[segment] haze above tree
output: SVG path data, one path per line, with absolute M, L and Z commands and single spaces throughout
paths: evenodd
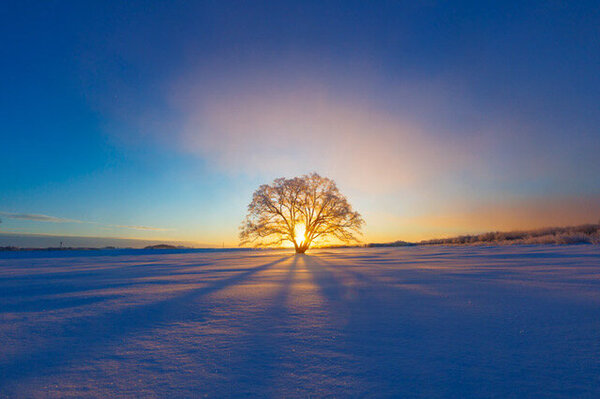
M 289 179 L 285 178 L 276 179 L 270 184 L 261 185 L 254 193 L 252 201 L 248 207 L 248 214 L 240 229 L 240 245 L 251 244 L 258 246 L 278 246 L 287 241 L 292 243 L 297 253 L 303 253 L 317 240 L 337 239 L 342 242 L 358 242 L 357 236 L 361 231 L 364 222 L 360 214 L 354 210 L 345 197 L 339 191 L 334 180 L 313 173 Z

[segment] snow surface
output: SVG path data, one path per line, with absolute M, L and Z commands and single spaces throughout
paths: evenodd
M 168 251 L 40 252 L 0 254 L 0 397 L 489 397 L 600 397 L 600 246 L 456 247 L 429 247 L 321 250 L 298 256 L 282 251 Z

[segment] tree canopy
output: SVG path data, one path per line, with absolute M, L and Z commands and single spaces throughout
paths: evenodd
M 272 183 L 262 185 L 254 192 L 252 200 L 248 207 L 248 214 L 240 229 L 241 245 L 250 244 L 257 246 L 278 246 L 287 241 L 292 242 L 297 253 L 303 253 L 316 241 L 324 241 L 333 238 L 345 243 L 358 241 L 357 236 L 360 232 L 364 222 L 360 214 L 353 210 L 346 197 L 341 194 L 333 180 L 314 173 L 298 177 L 275 179 Z

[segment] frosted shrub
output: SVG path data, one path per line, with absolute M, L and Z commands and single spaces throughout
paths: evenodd
M 422 241 L 420 245 L 479 245 L 540 244 L 600 244 L 600 224 L 586 224 L 586 225 L 563 227 L 546 228 L 524 231 L 496 232 L 490 232 L 478 235 L 464 235 L 450 238 Z

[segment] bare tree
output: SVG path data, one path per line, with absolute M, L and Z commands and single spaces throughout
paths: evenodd
M 358 241 L 357 237 L 364 222 L 360 214 L 354 211 L 345 197 L 339 191 L 334 181 L 328 178 L 322 177 L 316 173 L 290 179 L 282 178 L 275 179 L 271 184 L 263 184 L 254 192 L 252 201 L 249 205 L 247 217 L 240 229 L 241 245 L 250 244 L 257 246 L 277 246 L 286 241 L 292 242 L 297 253 L 304 253 L 315 240 L 325 240 L 329 238 L 335 238 L 343 242 Z

